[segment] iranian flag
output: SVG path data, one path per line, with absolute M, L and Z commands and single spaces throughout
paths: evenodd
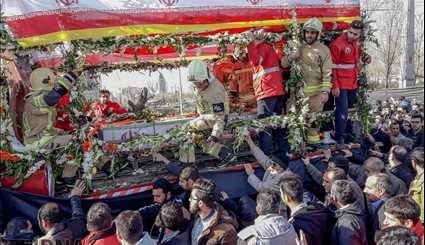
M 188 34 L 205 35 L 225 31 L 236 33 L 255 27 L 280 27 L 287 24 L 291 21 L 291 11 L 296 10 L 298 20 L 302 22 L 312 17 L 317 17 L 324 22 L 327 29 L 335 28 L 341 23 L 347 23 L 360 18 L 360 0 L 12 0 L 2 0 L 2 10 L 9 28 L 21 46 L 26 47 L 49 44 L 72 40 L 134 35 L 177 34 Z

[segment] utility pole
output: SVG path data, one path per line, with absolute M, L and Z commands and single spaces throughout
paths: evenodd
M 181 69 L 179 66 L 178 70 L 179 68 L 179 91 L 180 89 L 179 94 L 179 101 L 180 115 L 183 115 L 183 95 L 182 78 Z
M 408 12 L 407 16 L 406 37 L 406 41 L 404 65 L 404 78 L 407 87 L 412 87 L 416 85 L 415 62 L 415 0 L 408 0 Z

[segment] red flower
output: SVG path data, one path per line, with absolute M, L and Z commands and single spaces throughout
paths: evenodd
M 84 152 L 89 152 L 91 150 L 92 146 L 93 146 L 91 141 L 90 140 L 86 140 L 82 145 L 82 147 Z
M 64 95 L 59 101 L 57 105 L 59 107 L 64 106 L 70 104 L 70 102 L 71 102 L 69 93 L 68 93 Z
M 0 160 L 16 162 L 20 160 L 20 158 L 19 157 L 8 152 L 2 151 L 0 151 Z
M 86 104 L 85 106 L 84 104 L 82 111 L 85 113 L 89 112 L 91 109 L 91 105 L 90 104 Z
M 109 151 L 113 153 L 115 153 L 117 150 L 117 146 L 114 144 L 107 144 L 106 147 L 107 151 Z

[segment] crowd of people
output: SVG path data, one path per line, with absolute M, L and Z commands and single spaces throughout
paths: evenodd
M 370 56 L 361 53 L 359 42 L 363 24 L 357 21 L 328 47 L 319 42 L 322 24 L 318 19 L 309 19 L 304 26 L 304 43 L 299 50 L 280 59 L 271 44 L 264 42 L 264 33 L 257 30 L 250 33 L 251 43 L 247 46 L 248 58 L 254 67 L 259 67 L 258 76 L 253 82 L 257 104 L 258 118 L 284 113 L 286 101 L 299 99 L 295 97 L 286 98 L 281 68 L 287 68 L 294 62 L 300 63 L 306 82 L 303 89 L 308 99 L 311 112 L 321 112 L 331 93 L 336 103 L 334 138 L 338 146 L 336 151 L 325 150 L 324 157 L 306 158 L 299 162 L 288 161 L 289 146 L 285 140 L 284 129 L 268 128 L 258 135 L 258 145 L 248 129 L 244 133 L 246 142 L 251 152 L 265 173 L 261 176 L 259 169 L 250 164 L 244 165 L 248 183 L 259 193 L 255 196 L 245 196 L 234 199 L 201 174 L 195 165 L 184 163 L 189 161 L 173 162 L 158 153 L 154 154 L 155 160 L 163 162 L 169 171 L 179 177 L 178 188 L 166 179 L 160 178 L 153 182 L 152 196 L 154 203 L 136 210 L 121 211 L 115 218 L 108 204 L 101 202 L 93 204 L 88 210 L 82 210 L 81 196 L 85 188 L 84 182 L 77 182 L 70 195 L 72 214 L 68 219 L 58 203 L 47 203 L 40 208 L 37 215 L 40 234 L 35 234 L 32 223 L 24 217 L 15 217 L 6 226 L 2 242 L 9 244 L 23 244 L 34 239 L 37 244 L 72 244 L 79 242 L 84 245 L 116 244 L 137 245 L 165 244 L 169 245 L 260 244 L 316 245 L 423 244 L 424 238 L 423 218 L 424 160 L 423 105 L 406 99 L 377 102 L 375 111 L 370 112 L 374 119 L 371 133 L 363 137 L 360 149 L 349 151 L 344 147 L 350 137 L 348 109 L 354 103 L 358 86 L 359 62 L 370 63 Z M 224 161 L 229 155 L 220 142 L 229 111 L 229 99 L 223 86 L 211 77 L 207 65 L 199 61 L 193 61 L 189 67 L 189 81 L 193 82 L 199 117 L 191 122 L 191 126 L 201 129 L 212 129 L 205 151 Z M 56 94 L 54 104 L 77 79 L 72 73 L 53 90 Z M 311 128 L 307 131 L 309 143 L 314 144 L 320 142 L 319 129 Z M 33 107 L 47 98 L 38 95 L 34 99 Z
M 424 189 L 423 104 L 411 103 L 403 97 L 401 101 L 377 102 L 378 107 L 373 113 L 376 118 L 372 133 L 363 139 L 369 149 L 326 151 L 323 158 L 307 158 L 293 166 L 272 155 L 268 156 L 256 144 L 250 132 L 245 130 L 245 140 L 251 152 L 265 172 L 261 177 L 251 164 L 244 165 L 248 183 L 258 192 L 257 196 L 246 196 L 236 199 L 230 198 L 225 192 L 218 190 L 214 182 L 203 177 L 195 166 L 172 161 L 158 153 L 154 155 L 155 160 L 164 163 L 169 172 L 179 176 L 178 188 L 164 178 L 154 180 L 152 195 L 154 203 L 136 210 L 127 210 L 114 217 L 111 210 L 105 202 L 94 203 L 85 214 L 82 208 L 80 198 L 85 188 L 84 182 L 78 182 L 70 194 L 72 216 L 68 219 L 57 203 L 45 203 L 38 211 L 38 225 L 42 233 L 34 234 L 31 222 L 23 217 L 13 218 L 7 225 L 2 239 L 5 244 L 25 244 L 34 239 L 39 244 L 73 244 L 76 240 L 84 244 L 179 244 L 206 244 L 291 244 L 328 245 L 351 244 L 355 245 L 380 244 L 423 244 L 424 235 L 423 222 Z M 303 165 L 303 172 L 298 168 Z

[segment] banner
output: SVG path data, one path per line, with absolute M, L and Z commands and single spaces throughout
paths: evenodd
M 292 10 L 296 10 L 297 18 L 302 22 L 311 17 L 318 17 L 324 22 L 350 22 L 360 17 L 360 0 L 217 0 L 212 1 L 202 0 L 13 0 L 2 0 L 2 10 L 6 18 L 6 22 L 15 37 L 22 46 L 27 47 L 80 39 L 98 38 L 128 35 L 144 35 L 190 33 L 200 34 L 208 32 L 235 30 L 242 31 L 254 27 L 287 25 L 290 21 Z

